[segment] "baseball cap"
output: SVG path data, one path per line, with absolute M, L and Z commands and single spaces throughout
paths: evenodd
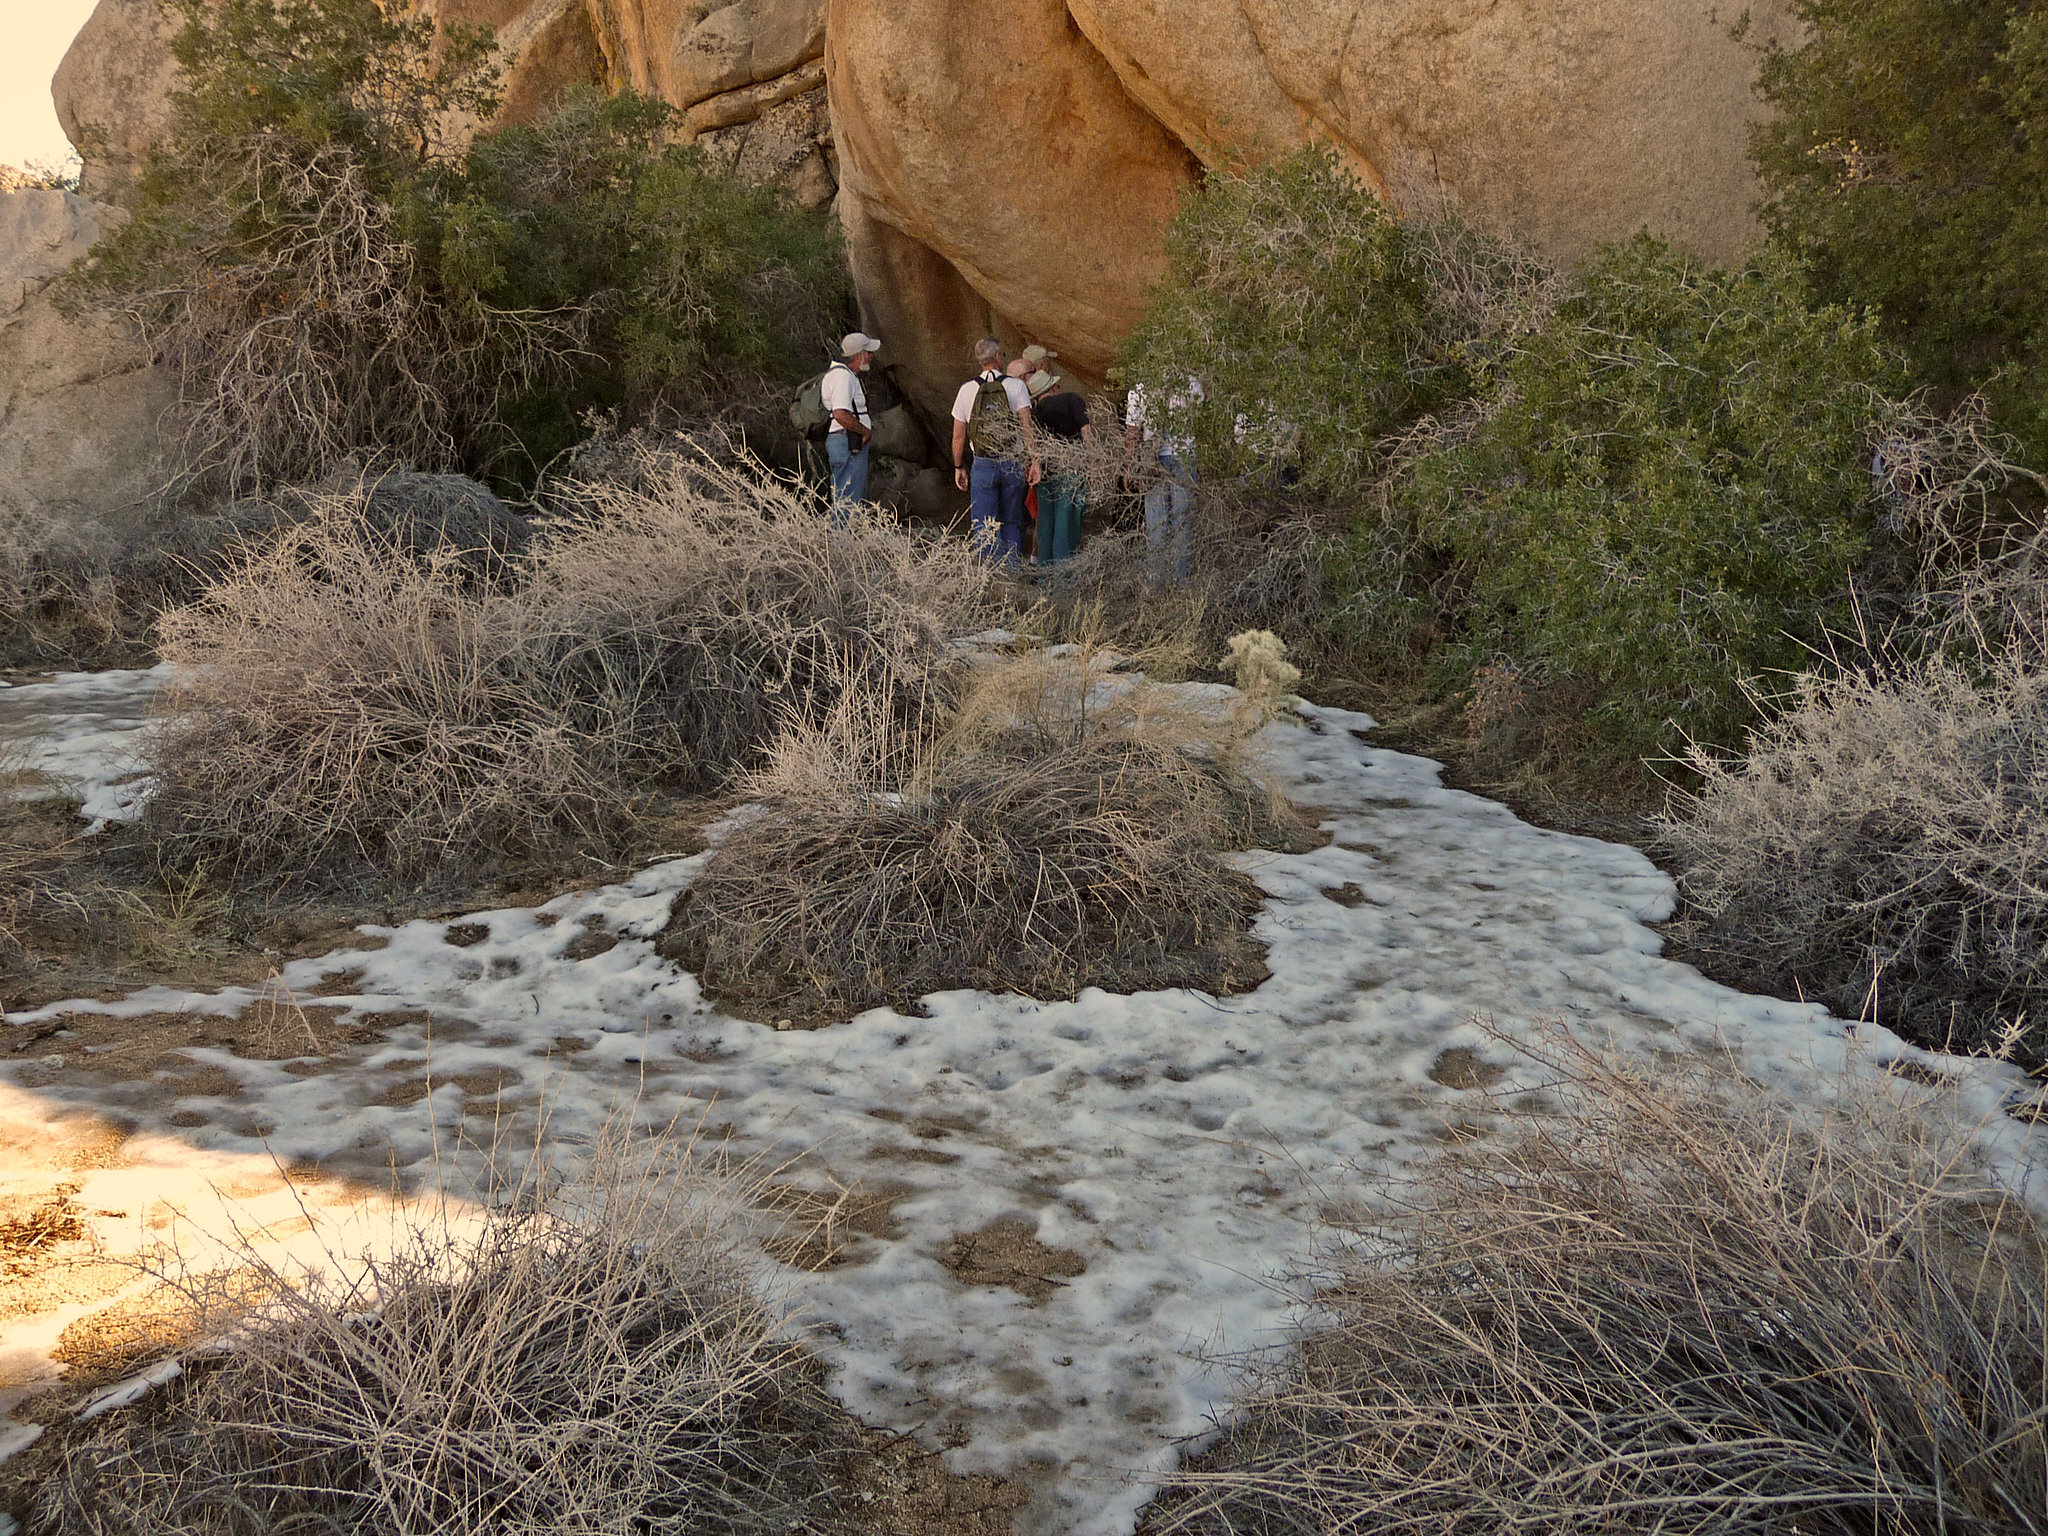
M 1057 353 L 1037 344 L 1024 347 L 1021 357 L 1042 369 L 1046 362 L 1057 357 Z
M 842 340 L 842 356 L 850 357 L 863 352 L 878 352 L 882 345 L 881 341 L 857 331 L 846 335 Z

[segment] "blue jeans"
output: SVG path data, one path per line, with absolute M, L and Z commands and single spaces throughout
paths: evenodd
M 991 558 L 1014 564 L 1019 559 L 1025 512 L 1025 477 L 1022 467 L 1010 460 L 988 459 L 977 456 L 973 462 L 970 479 L 972 520 L 975 542 Z
M 827 439 L 827 455 L 831 468 L 832 492 L 832 516 L 836 522 L 845 523 L 852 505 L 866 500 L 870 457 L 866 443 L 856 451 L 851 448 L 849 432 L 842 430 L 830 434 Z
M 1159 460 L 1164 479 L 1144 496 L 1144 506 L 1148 556 L 1155 575 L 1163 573 L 1170 563 L 1172 584 L 1185 585 L 1190 574 L 1191 526 L 1189 517 L 1197 476 L 1193 465 L 1168 452 L 1161 452 Z

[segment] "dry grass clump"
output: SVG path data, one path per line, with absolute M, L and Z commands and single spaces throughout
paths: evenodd
M 147 540 L 125 553 L 102 541 L 27 542 L 0 529 L 0 665 L 78 669 L 128 664 L 146 651 L 147 618 L 172 573 Z
M 1069 561 L 1040 573 L 1035 592 L 1041 606 L 1028 620 L 1056 638 L 1101 638 L 1129 652 L 1143 652 L 1152 675 L 1170 679 L 1210 670 L 1230 635 L 1256 628 L 1275 632 L 1296 652 L 1314 661 L 1326 648 L 1325 530 L 1321 513 L 1274 503 L 1236 488 L 1201 487 L 1191 510 L 1191 568 L 1188 582 L 1178 585 L 1148 547 L 1142 526 L 1092 526 L 1079 552 Z
M 260 548 L 161 626 L 165 658 L 184 664 L 169 723 L 151 751 L 162 784 L 147 825 L 174 867 L 203 865 L 237 875 L 315 872 L 324 861 L 365 860 L 406 875 L 449 866 L 487 850 L 518 852 L 561 840 L 609 842 L 626 835 L 647 789 L 715 786 L 746 766 L 788 718 L 814 718 L 848 679 L 895 679 L 894 707 L 912 713 L 943 693 L 956 659 L 948 638 L 978 624 L 989 577 L 963 547 L 918 538 L 874 515 L 839 530 L 790 487 L 751 471 L 706 464 L 655 470 L 637 487 L 578 486 L 583 514 L 541 528 L 529 549 L 495 575 L 452 545 L 421 551 L 365 527 L 363 490 L 331 499 L 287 535 Z
M 39 931 L 55 924 L 82 923 L 88 916 L 83 902 L 65 879 L 68 836 L 50 835 L 46 820 L 29 816 L 14 797 L 19 791 L 5 751 L 0 749 L 0 980 L 8 977 L 15 967 L 31 957 Z
M 1296 831 L 1290 814 L 1248 762 L 1237 724 L 1227 713 L 1197 714 L 1154 687 L 1108 679 L 1096 653 L 984 663 L 942 736 L 928 741 L 889 726 L 883 711 L 856 692 L 824 727 L 793 726 L 751 786 L 769 808 L 731 831 L 677 904 L 662 948 L 735 1005 L 813 1021 L 965 986 L 1061 999 L 1090 984 L 1120 991 L 1179 985 L 1229 993 L 1264 980 L 1262 950 L 1246 932 L 1261 899 L 1256 884 L 1220 857 L 1224 850 L 1285 845 Z
M 602 1535 L 650 1529 L 728 1534 L 846 1527 L 838 1474 L 858 1430 L 826 1397 L 819 1372 L 748 1278 L 748 1243 L 729 1189 L 684 1161 L 622 1150 L 614 1139 L 593 1174 L 549 1195 L 533 1188 L 485 1216 L 479 1231 L 428 1225 L 354 1281 L 254 1271 L 258 1294 L 219 1357 L 190 1361 L 185 1379 L 72 1447 L 37 1499 L 29 1531 L 67 1536 L 261 1536 L 286 1531 L 393 1536 L 496 1531 Z M 236 1304 L 248 1309 L 251 1272 L 235 1272 Z
M 212 585 L 199 603 L 167 614 L 160 627 L 165 658 L 184 665 L 166 703 L 171 717 L 146 750 L 160 787 L 145 816 L 146 829 L 172 869 L 201 868 L 240 877 L 367 861 L 415 872 L 484 847 L 562 836 L 604 837 L 626 812 L 619 786 L 598 775 L 556 718 L 543 673 L 523 651 L 514 595 L 476 582 L 460 553 L 449 549 L 415 560 L 393 539 L 372 537 L 348 521 L 346 501 L 286 539 L 259 550 Z
M 1757 731 L 1746 759 L 1729 762 L 1698 751 L 1689 762 L 1701 781 L 1663 825 L 1690 905 L 1705 919 L 1692 942 L 1742 968 L 1775 991 L 1796 986 L 1849 1016 L 1876 1016 L 1931 1044 L 1978 1049 L 1999 1044 L 2003 1026 L 2024 1016 L 2030 1044 L 2039 1049 L 2048 1004 L 2048 673 L 2019 650 L 2011 650 L 1982 679 L 1939 657 L 1878 673 L 1803 678 L 1789 707 Z
M 1238 1420 L 1217 1449 L 1170 1479 L 1147 1532 L 1494 1534 L 1510 1530 L 1850 1535 L 2037 1531 L 2048 1496 L 2048 1277 L 2041 1234 L 2022 1208 L 1972 1165 L 1956 1130 L 1880 1088 L 1807 1112 L 1748 1083 L 1608 1063 L 1558 1037 L 1542 1051 L 1568 1102 L 1563 1118 L 1533 1123 L 1489 1153 L 1436 1159 L 1385 1224 L 1329 1257 L 1312 1330 L 1298 1353 L 1255 1374 Z
M 526 604 L 582 730 L 618 729 L 636 745 L 625 755 L 673 765 L 696 782 L 720 782 L 746 767 L 791 719 L 818 720 L 847 689 L 881 690 L 898 717 L 911 718 L 943 701 L 960 663 L 952 641 L 992 619 L 990 574 L 962 542 L 915 533 L 882 514 L 862 513 L 842 529 L 794 484 L 703 457 L 652 455 L 636 486 L 574 486 L 583 514 L 544 534 L 536 546 Z

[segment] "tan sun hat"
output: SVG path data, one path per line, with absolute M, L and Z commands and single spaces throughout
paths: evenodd
M 1032 374 L 1027 381 L 1027 388 L 1031 397 L 1035 399 L 1057 387 L 1059 380 L 1047 371 L 1040 369 Z
M 1024 360 L 1032 363 L 1042 370 L 1048 361 L 1057 358 L 1057 353 L 1037 344 L 1032 344 L 1024 348 L 1021 355 Z
M 842 340 L 842 357 L 851 357 L 863 352 L 872 353 L 878 352 L 882 345 L 881 341 L 858 331 L 847 335 Z

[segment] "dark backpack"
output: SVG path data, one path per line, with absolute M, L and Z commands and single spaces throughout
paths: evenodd
M 1018 438 L 1013 411 L 1002 376 L 992 380 L 983 376 L 968 424 L 968 440 L 976 457 L 994 459 L 1012 456 L 1016 451 Z

